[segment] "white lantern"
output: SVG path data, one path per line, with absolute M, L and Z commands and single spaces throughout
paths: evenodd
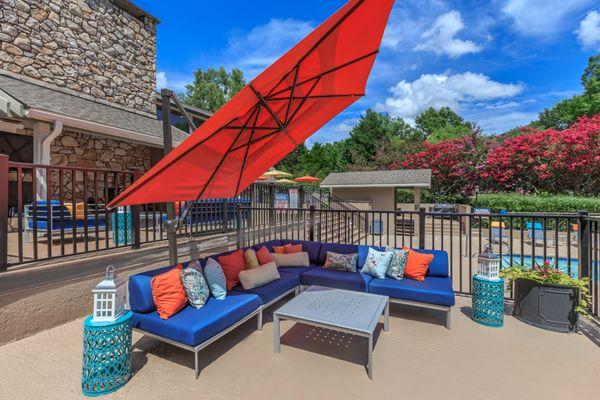
M 486 279 L 493 280 L 499 280 L 500 264 L 500 256 L 493 252 L 492 246 L 488 244 L 482 253 L 478 255 L 478 276 Z
M 125 313 L 126 297 L 127 291 L 126 282 L 116 276 L 114 266 L 110 265 L 106 270 L 106 277 L 93 289 L 94 307 L 92 322 L 115 322 L 119 317 Z

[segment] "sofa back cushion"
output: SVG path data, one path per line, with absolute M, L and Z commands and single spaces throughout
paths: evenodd
M 322 244 L 318 242 L 307 241 L 297 240 L 283 240 L 281 244 L 287 244 L 298 245 L 298 244 L 302 246 L 302 251 L 308 253 L 310 263 L 315 264 L 319 263 L 319 254 Z
M 320 250 L 319 255 L 318 264 L 322 266 L 326 261 L 328 251 L 335 253 L 342 254 L 349 254 L 358 253 L 358 246 L 356 245 L 345 244 L 331 243 L 323 243 Z
M 273 247 L 274 246 L 282 246 L 282 242 L 279 240 L 273 240 L 252 246 L 255 250 L 256 251 L 260 250 L 260 248 L 264 246 L 272 253 L 274 252 Z
M 448 277 L 449 275 L 448 253 L 446 251 L 438 250 L 431 250 L 415 249 L 415 251 L 425 254 L 430 254 L 434 256 L 432 261 L 429 266 L 426 276 L 443 277 Z

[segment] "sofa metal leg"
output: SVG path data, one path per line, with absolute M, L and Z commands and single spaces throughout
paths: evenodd
M 261 309 L 259 313 L 257 315 L 257 329 L 260 331 L 262 331 L 263 320 L 262 309 Z
M 446 328 L 449 330 L 451 330 L 451 309 L 448 309 L 447 313 L 446 311 Z
M 301 286 L 297 286 L 295 289 L 294 294 L 295 296 L 299 295 L 301 290 L 300 287 Z
M 198 379 L 200 372 L 199 368 L 198 351 L 194 351 L 195 357 L 195 378 Z

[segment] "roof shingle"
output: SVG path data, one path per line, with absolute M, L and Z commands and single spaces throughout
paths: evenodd
M 376 171 L 362 171 L 338 173 L 333 173 L 327 176 L 321 183 L 321 187 L 410 187 L 431 187 L 431 169 L 419 169 L 417 170 L 398 170 Z

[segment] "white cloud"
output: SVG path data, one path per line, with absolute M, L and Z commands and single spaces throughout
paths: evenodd
M 551 36 L 561 31 L 570 20 L 568 17 L 581 10 L 586 6 L 593 3 L 594 0 L 507 0 L 502 10 L 506 15 L 514 20 L 516 29 L 523 34 L 530 36 Z
M 481 51 L 481 47 L 472 41 L 459 39 L 455 37 L 465 26 L 460 12 L 454 10 L 439 16 L 435 21 L 432 27 L 422 34 L 423 42 L 416 45 L 413 50 L 431 51 L 437 54 L 445 54 L 453 58 L 457 58 L 463 55 L 471 53 L 476 53 Z
M 230 39 L 228 53 L 237 58 L 236 66 L 243 70 L 247 78 L 251 79 L 271 64 L 299 41 L 313 30 L 314 26 L 312 22 L 304 21 L 291 18 L 287 19 L 271 19 L 268 23 L 254 27 L 251 31 L 246 33 L 233 35 Z
M 478 124 L 485 133 L 502 133 L 514 128 L 526 125 L 538 118 L 538 112 L 525 112 L 515 111 L 504 114 L 491 115 L 486 117 L 479 118 L 477 121 Z
M 584 50 L 600 50 L 600 12 L 596 11 L 590 11 L 580 23 L 579 28 L 574 32 L 577 36 Z
M 165 72 L 157 72 L 156 75 L 156 89 L 159 90 L 163 88 L 167 88 L 168 86 L 168 82 L 167 77 Z
M 393 95 L 387 98 L 384 104 L 378 104 L 376 108 L 379 111 L 385 111 L 395 116 L 403 117 L 409 123 L 414 123 L 414 118 L 429 107 L 439 108 L 448 107 L 457 112 L 461 110 L 461 104 L 486 101 L 516 96 L 522 92 L 524 88 L 522 84 L 506 84 L 495 81 L 484 75 L 470 72 L 459 74 L 450 75 L 446 74 L 425 74 L 413 82 L 401 81 L 389 90 Z

